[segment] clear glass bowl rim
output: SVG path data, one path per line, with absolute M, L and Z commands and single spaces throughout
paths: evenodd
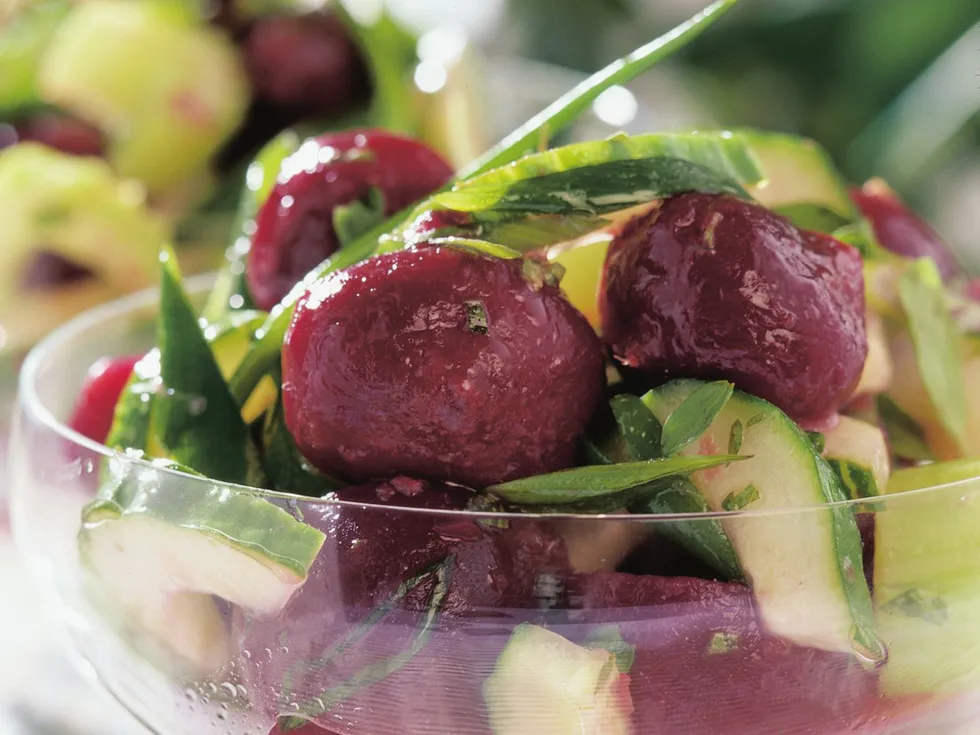
M 151 288 L 112 301 L 81 313 L 47 335 L 30 350 L 23 363 L 18 379 L 18 406 L 32 419 L 70 443 L 106 458 L 177 476 L 186 482 L 212 484 L 218 481 L 187 474 L 172 468 L 153 465 L 150 461 L 120 452 L 85 437 L 57 419 L 40 398 L 36 384 L 38 372 L 48 355 L 101 323 L 110 324 L 116 319 L 128 313 L 153 307 L 158 301 L 159 289 Z M 392 505 L 377 505 L 325 497 L 313 497 L 224 482 L 220 484 L 255 496 L 313 506 L 338 506 L 361 510 L 376 509 L 380 512 L 429 515 L 471 519 L 530 520 L 578 520 L 584 522 L 594 519 L 606 519 L 619 522 L 662 523 L 674 521 L 732 517 L 756 517 L 826 511 L 836 508 L 862 506 L 866 509 L 893 499 L 919 496 L 965 485 L 977 479 L 979 475 L 954 482 L 884 495 L 876 498 L 861 498 L 822 504 L 793 506 L 772 509 L 673 514 L 578 514 L 498 512 L 426 509 Z M 190 295 L 203 294 L 214 284 L 215 274 L 210 273 L 185 278 L 185 288 Z

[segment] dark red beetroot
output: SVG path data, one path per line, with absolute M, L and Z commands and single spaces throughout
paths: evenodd
M 636 732 L 648 735 L 663 733 L 750 735 L 758 733 L 825 733 L 851 731 L 862 719 L 862 712 L 876 696 L 876 677 L 847 656 L 794 646 L 764 633 L 754 613 L 750 588 L 742 585 L 679 577 L 636 576 L 612 572 L 600 572 L 577 579 L 569 593 L 571 605 L 582 609 L 577 615 L 586 623 L 618 623 L 623 638 L 637 647 L 630 675 Z
M 282 351 L 283 393 L 286 423 L 302 453 L 321 470 L 360 479 L 406 474 L 442 479 L 477 487 L 572 466 L 577 443 L 603 392 L 604 366 L 601 344 L 586 320 L 564 298 L 557 286 L 526 281 L 521 261 L 492 258 L 452 249 L 434 247 L 390 254 L 371 259 L 319 282 L 299 302 Z
M 316 13 L 302 16 L 276 15 L 261 18 L 253 24 L 244 41 L 243 50 L 246 67 L 256 97 L 283 107 L 297 108 L 309 113 L 334 114 L 342 113 L 354 102 L 365 86 L 366 73 L 358 49 L 348 35 L 342 23 L 332 15 Z
M 895 192 L 881 179 L 872 179 L 861 188 L 851 188 L 851 197 L 862 213 L 871 223 L 879 243 L 885 248 L 900 255 L 913 258 L 930 257 L 935 261 L 944 279 L 948 280 L 960 272 L 960 268 L 948 245 L 944 242 L 928 223 L 908 209 Z
M 74 284 L 94 277 L 94 273 L 86 267 L 76 264 L 53 252 L 41 249 L 30 259 L 21 276 L 20 285 L 26 290 L 43 289 Z
M 772 402 L 798 420 L 819 421 L 833 414 L 851 395 L 858 382 L 867 353 L 863 275 L 858 251 L 825 235 L 797 230 L 789 221 L 760 206 L 731 197 L 693 193 L 670 198 L 660 208 L 631 220 L 610 246 L 600 286 L 599 303 L 604 338 L 619 361 L 659 382 L 679 377 L 732 380 L 738 388 Z
M 104 442 L 110 430 L 116 403 L 132 373 L 135 365 L 143 356 L 139 355 L 114 358 L 103 358 L 94 363 L 88 372 L 78 397 L 69 422 L 70 427 L 81 434 L 97 442 Z
M 486 528 L 472 521 L 391 508 L 462 509 L 470 493 L 461 489 L 426 485 L 421 493 L 407 495 L 397 481 L 343 490 L 340 498 L 372 506 L 304 508 L 304 520 L 325 532 L 327 540 L 305 584 L 276 621 L 235 619 L 241 649 L 248 652 L 241 661 L 252 703 L 272 716 L 293 711 L 289 703 L 308 701 L 367 667 L 409 649 L 435 588 L 430 577 L 394 604 L 394 609 L 344 654 L 318 665 L 309 663 L 323 657 L 373 610 L 391 601 L 401 584 L 451 557 L 445 580 L 448 590 L 427 643 L 404 666 L 378 683 L 364 687 L 320 717 L 315 724 L 343 734 L 372 735 L 379 733 L 487 733 L 481 689 L 514 625 L 540 614 L 537 610 L 555 601 L 550 595 L 569 575 L 564 543 L 538 522 L 514 522 L 506 529 Z M 291 670 L 290 694 L 282 697 L 283 681 Z
M 364 199 L 375 186 L 384 193 L 385 214 L 392 214 L 441 187 L 453 174 L 452 168 L 440 155 L 417 140 L 381 131 L 367 130 L 323 135 L 305 145 L 285 162 L 279 179 L 257 217 L 246 274 L 251 296 L 262 309 L 270 309 L 310 270 L 336 250 L 340 246 L 331 220 L 336 206 Z
M 87 123 L 60 113 L 38 113 L 15 124 L 18 140 L 36 142 L 69 154 L 81 156 L 101 156 L 105 151 L 105 140 L 100 131 Z

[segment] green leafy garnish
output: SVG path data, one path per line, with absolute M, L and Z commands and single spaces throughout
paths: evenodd
M 860 218 L 855 222 L 841 226 L 831 232 L 832 236 L 838 240 L 854 247 L 859 251 L 864 259 L 882 260 L 895 258 L 895 256 L 884 249 L 878 241 L 870 221 L 864 218 Z
M 516 480 L 487 487 L 488 492 L 515 505 L 570 505 L 597 500 L 645 485 L 669 476 L 682 475 L 746 458 L 721 455 L 714 456 L 674 457 L 666 459 L 580 467 L 553 473 Z
M 590 631 L 583 642 L 584 646 L 588 648 L 604 650 L 612 654 L 617 670 L 624 674 L 629 673 L 635 658 L 635 646 L 629 643 L 623 639 L 618 625 L 611 624 L 597 627 Z
M 475 213 L 491 211 L 548 214 L 594 214 L 622 209 L 683 191 L 700 190 L 745 195 L 742 186 L 757 183 L 764 178 L 749 149 L 738 136 L 727 132 L 693 132 L 689 133 L 662 133 L 633 136 L 619 134 L 605 140 L 573 144 L 526 156 L 508 165 L 458 183 L 450 191 L 435 195 L 432 201 L 445 208 Z
M 565 243 L 607 227 L 611 221 L 597 216 L 580 214 L 547 215 L 492 222 L 481 222 L 479 228 L 480 238 L 491 242 L 504 244 L 508 247 L 521 253 L 531 252 L 558 243 Z
M 947 307 L 942 280 L 935 263 L 929 258 L 922 258 L 909 265 L 899 283 L 899 297 L 908 320 L 908 328 L 914 344 L 918 369 L 924 385 L 939 419 L 962 450 L 966 447 L 967 411 L 966 390 L 957 332 Z
M 106 445 L 119 451 L 136 450 L 145 452 L 149 438 L 152 404 L 162 384 L 160 373 L 160 351 L 155 348 L 137 362 L 116 406 L 110 431 L 106 439 Z
M 946 604 L 942 598 L 938 597 L 927 599 L 921 590 L 913 588 L 902 593 L 883 605 L 882 609 L 888 612 L 901 614 L 910 617 L 915 617 L 936 625 L 943 625 L 948 619 L 948 612 Z
M 753 416 L 747 421 L 746 425 L 746 429 L 750 428 L 764 421 L 766 417 L 765 414 L 760 413 Z
M 743 437 L 743 427 L 740 420 L 736 419 L 733 423 L 730 430 L 728 449 L 728 454 L 733 455 L 738 455 L 741 448 Z
M 248 455 L 255 451 L 237 405 L 232 397 L 182 286 L 175 256 L 167 247 L 161 254 L 162 273 L 160 312 L 157 337 L 159 348 L 162 385 L 153 402 L 151 425 L 167 456 L 211 478 L 241 484 L 254 484 L 256 479 L 250 469 L 256 457 Z
M 322 715 L 348 699 L 364 688 L 383 680 L 406 665 L 427 643 L 434 625 L 449 592 L 455 556 L 451 555 L 429 575 L 434 576 L 434 583 L 425 612 L 417 627 L 415 636 L 409 648 L 365 667 L 353 676 L 317 697 L 298 705 L 295 715 L 279 717 L 278 725 L 281 732 L 288 732 L 304 726 L 308 720 Z
M 662 458 L 661 447 L 661 427 L 659 421 L 638 397 L 628 394 L 622 394 L 613 397 L 609 402 L 621 435 L 632 459 L 642 461 Z M 738 452 L 729 452 L 730 455 Z
M 705 652 L 709 655 L 724 654 L 737 649 L 740 642 L 740 638 L 739 633 L 723 631 L 719 631 L 714 633 L 709 641 L 707 648 Z
M 775 208 L 774 211 L 786 217 L 798 228 L 825 233 L 833 233 L 841 228 L 849 225 L 848 221 L 835 212 L 819 205 L 809 204 L 794 204 Z
M 700 385 L 670 414 L 664 423 L 662 435 L 662 447 L 663 455 L 669 457 L 679 452 L 702 436 L 725 406 L 733 393 L 734 387 L 732 383 L 725 381 L 715 381 Z
M 656 533 L 661 534 L 703 561 L 726 579 L 739 580 L 744 577 L 737 555 L 720 521 L 720 519 L 675 520 L 654 526 Z M 667 486 L 643 501 L 630 505 L 629 510 L 633 513 L 640 513 L 660 515 L 687 514 L 704 514 L 712 511 L 705 499 L 687 478 L 676 478 Z
M 378 187 L 372 187 L 367 196 L 366 200 L 357 200 L 349 204 L 336 206 L 333 211 L 332 220 L 334 230 L 342 247 L 355 240 L 362 235 L 378 225 L 384 220 L 384 194 Z
M 510 134 L 485 154 L 460 171 L 460 178 L 465 179 L 511 162 L 536 149 L 543 130 L 551 137 L 570 124 L 589 108 L 601 93 L 613 86 L 625 84 L 682 48 L 695 39 L 735 6 L 737 0 L 719 0 L 689 20 L 655 40 L 637 49 L 629 55 L 610 64 L 578 85 Z
M 730 511 L 742 510 L 750 504 L 760 499 L 759 493 L 754 484 L 750 484 L 741 491 L 729 493 L 722 501 L 723 510 Z

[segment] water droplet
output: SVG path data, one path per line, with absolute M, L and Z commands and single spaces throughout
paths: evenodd
M 211 694 L 216 694 L 218 693 L 218 689 L 217 685 L 212 682 L 208 682 L 207 686 Z
M 245 649 L 242 653 L 243 658 L 247 660 L 251 659 L 251 652 Z
M 248 692 L 244 685 L 239 684 L 237 687 L 237 691 L 238 695 L 242 698 L 247 698 Z
M 192 702 L 197 701 L 198 697 L 197 692 L 190 688 L 185 689 L 185 696 L 188 700 Z
M 231 697 L 237 697 L 237 690 L 234 684 L 229 682 L 225 682 L 221 685 L 224 690 L 228 692 Z
M 216 715 L 218 719 L 223 721 L 227 719 L 227 712 L 223 711 L 218 711 Z

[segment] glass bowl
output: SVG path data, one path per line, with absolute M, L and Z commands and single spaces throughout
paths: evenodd
M 262 735 L 312 719 L 302 732 L 344 735 L 498 735 L 702 733 L 974 733 L 980 702 L 980 477 L 855 503 L 760 512 L 664 516 L 534 516 L 423 509 L 412 487 L 395 488 L 388 506 L 313 499 L 225 485 L 121 455 L 79 436 L 63 423 L 89 364 L 102 355 L 139 353 L 152 346 L 156 293 L 141 293 L 84 314 L 53 333 L 32 351 L 22 369 L 11 447 L 12 517 L 17 545 L 73 642 L 74 650 L 104 684 L 150 731 L 167 734 L 218 732 Z M 838 609 L 807 577 L 776 592 L 712 580 L 710 571 L 673 542 L 712 523 L 740 524 L 749 537 L 785 539 L 768 550 L 786 575 L 796 573 L 787 557 L 813 563 L 803 541 L 813 525 L 857 513 L 866 565 L 875 575 L 876 634 L 852 628 L 846 649 L 806 644 L 806 633 Z M 766 631 L 774 609 L 797 642 Z M 126 511 L 91 502 L 109 487 Z M 192 278 L 190 292 L 202 297 L 209 282 Z

